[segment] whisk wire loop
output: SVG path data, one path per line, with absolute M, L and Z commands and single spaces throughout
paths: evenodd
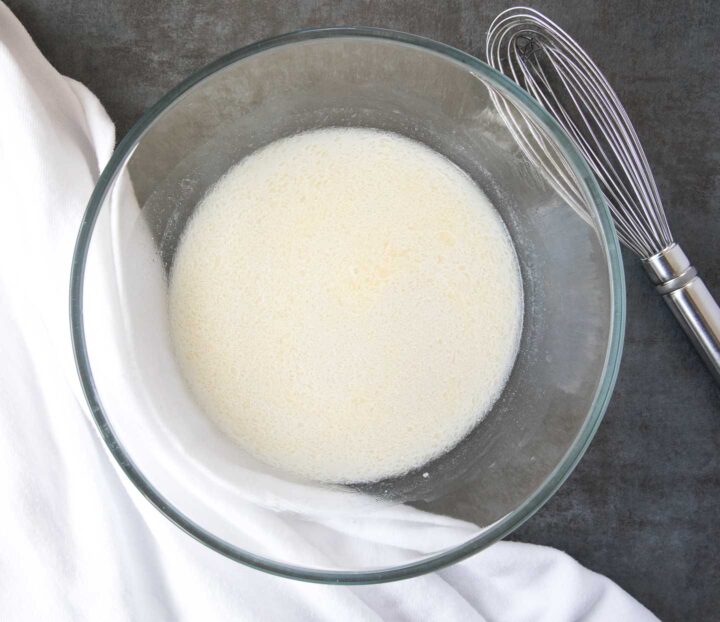
M 486 54 L 491 65 L 509 76 L 542 104 L 561 125 L 590 165 L 597 178 L 614 219 L 620 240 L 640 257 L 649 257 L 669 247 L 673 241 L 657 188 L 638 137 L 620 101 L 601 72 L 581 47 L 558 26 L 533 9 L 513 8 L 503 12 L 494 21 L 488 33 Z M 519 110 L 513 110 L 497 95 L 493 95 L 495 104 L 518 144 L 527 157 L 543 171 L 554 188 L 573 209 L 587 220 L 588 216 L 583 197 L 568 164 L 541 129 Z

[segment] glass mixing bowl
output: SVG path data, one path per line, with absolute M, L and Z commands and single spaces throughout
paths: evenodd
M 523 91 L 482 62 L 456 49 L 419 37 L 385 30 L 345 28 L 303 31 L 255 44 L 226 56 L 190 77 L 148 111 L 119 145 L 96 186 L 79 233 L 71 278 L 72 335 L 79 373 L 90 408 L 110 452 L 138 489 L 177 526 L 218 552 L 249 566 L 293 578 L 336 583 L 370 583 L 415 576 L 457 561 L 505 536 L 533 514 L 564 481 L 586 448 L 603 415 L 617 375 L 624 325 L 624 283 L 619 249 L 608 212 L 589 169 L 551 118 Z M 510 380 L 493 409 L 457 447 L 423 467 L 398 478 L 358 486 L 327 486 L 284 475 L 253 460 L 220 433 L 196 407 L 176 366 L 167 328 L 167 279 L 179 237 L 200 198 L 233 163 L 269 142 L 304 130 L 329 126 L 364 126 L 393 131 L 417 139 L 448 157 L 473 177 L 499 210 L 514 242 L 522 272 L 525 303 L 522 343 Z M 522 156 L 493 106 L 491 91 L 536 120 L 570 164 L 588 204 L 589 220 L 577 216 Z

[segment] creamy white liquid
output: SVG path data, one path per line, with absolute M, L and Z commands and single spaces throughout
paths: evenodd
M 183 236 L 171 275 L 170 310 L 174 344 L 183 372 L 201 408 L 244 449 L 263 461 L 290 472 L 325 482 L 372 481 L 410 471 L 451 448 L 479 421 L 500 395 L 515 359 L 521 327 L 522 291 L 516 257 L 507 231 L 492 205 L 466 174 L 436 152 L 404 137 L 372 130 L 335 128 L 309 132 L 280 140 L 252 154 L 230 170 L 206 195 Z

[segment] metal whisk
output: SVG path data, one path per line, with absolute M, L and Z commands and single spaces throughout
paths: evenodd
M 493 67 L 510 77 L 533 96 L 561 125 L 594 172 L 611 212 L 620 241 L 640 257 L 649 276 L 700 353 L 718 382 L 720 382 L 720 308 L 670 232 L 656 185 L 640 142 L 623 106 L 598 67 L 575 41 L 548 18 L 533 9 L 519 7 L 503 11 L 493 22 L 487 36 L 486 50 L 488 61 Z M 555 144 L 538 125 L 498 95 L 492 95 L 495 105 L 525 155 L 544 172 L 549 181 L 572 208 L 585 219 L 590 220 L 584 199 L 569 165 Z

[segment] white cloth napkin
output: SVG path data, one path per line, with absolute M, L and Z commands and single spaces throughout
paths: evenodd
M 114 146 L 114 127 L 96 98 L 80 84 L 57 73 L 42 56 L 13 14 L 0 2 L 0 396 L 0 619 L 5 620 L 321 620 L 500 620 L 504 621 L 651 620 L 657 619 L 610 580 L 588 570 L 560 551 L 528 544 L 502 542 L 464 562 L 431 575 L 391 584 L 353 588 L 313 585 L 269 576 L 226 559 L 186 536 L 141 497 L 114 465 L 95 429 L 82 398 L 71 352 L 67 303 L 70 262 L 76 233 L 93 185 Z M 424 529 L 420 522 L 407 534 L 408 550 L 423 550 Z M 312 548 L 317 545 L 293 532 L 277 546 Z M 447 529 L 466 529 L 462 523 L 449 523 Z

